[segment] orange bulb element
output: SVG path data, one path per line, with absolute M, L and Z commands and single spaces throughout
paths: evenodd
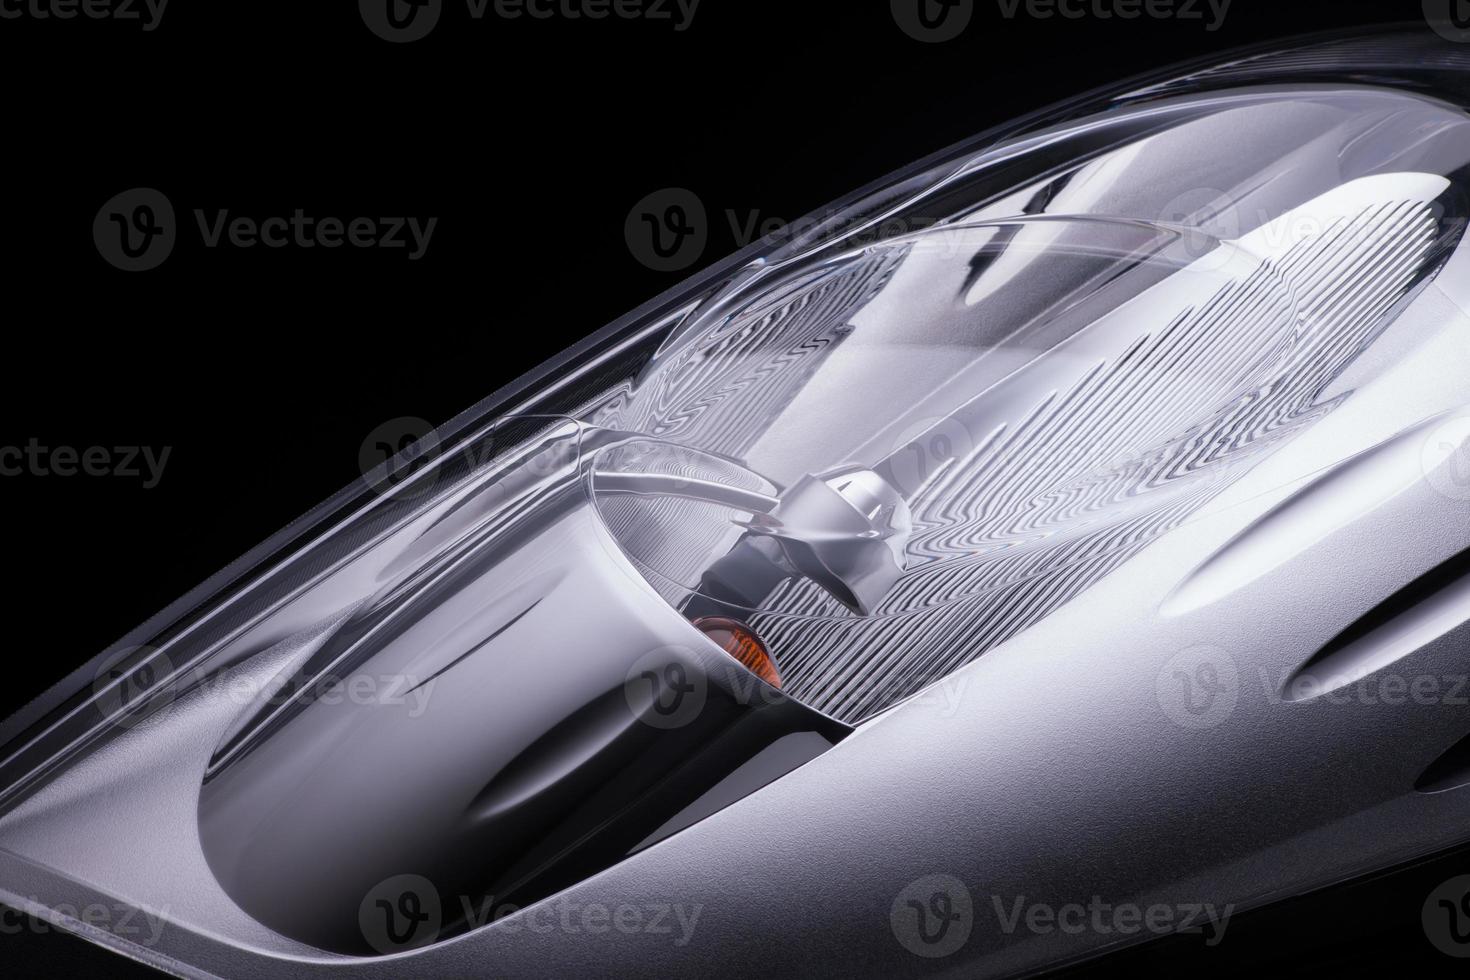
M 705 617 L 695 621 L 694 625 L 735 659 L 771 686 L 780 689 L 781 679 L 774 661 L 762 642 L 747 625 L 736 620 L 720 617 Z

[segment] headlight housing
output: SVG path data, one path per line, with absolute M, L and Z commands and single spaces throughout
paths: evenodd
M 697 894 L 649 849 L 816 759 L 782 788 L 820 808 L 853 805 L 830 775 L 849 765 L 896 777 L 894 748 L 875 746 L 930 709 L 922 697 L 1103 583 L 1128 574 L 1162 623 L 1215 606 L 1291 559 L 1250 539 L 1254 509 L 1397 440 L 1419 438 L 1467 400 L 1465 341 L 1470 322 L 1468 54 L 1409 35 L 1295 47 L 1099 95 L 947 151 L 673 291 L 479 406 L 440 434 L 438 454 L 402 481 L 381 472 L 141 631 L 7 725 L 0 769 L 0 881 L 12 901 L 131 954 L 191 976 L 386 970 L 436 976 L 472 947 L 493 972 L 546 952 L 494 909 L 529 907 L 615 870 L 659 893 Z M 1202 545 L 1186 575 L 1149 549 L 1221 513 L 1239 520 L 1247 554 Z M 99 899 L 153 911 L 168 922 L 156 946 L 57 913 Z M 755 875 L 727 897 L 725 923 L 776 900 L 760 853 L 732 856 L 729 834 L 709 842 L 730 875 Z M 752 852 L 773 835 L 821 866 L 822 844 L 793 826 L 743 826 Z M 977 968 L 1024 964 L 1031 953 L 976 944 Z M 1333 874 L 1400 854 L 1346 851 Z M 1443 828 L 1418 835 L 1411 852 L 1459 836 Z M 593 953 L 569 942 L 560 963 L 586 965 Z M 1328 424 L 1371 405 L 1376 424 Z M 1465 544 L 1447 540 L 1421 557 L 1438 561 Z M 1165 884 L 1200 870 L 1179 861 Z M 1129 635 L 1112 623 L 1096 643 Z

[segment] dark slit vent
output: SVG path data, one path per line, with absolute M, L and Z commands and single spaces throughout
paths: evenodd
M 1283 689 L 1283 699 L 1292 702 L 1307 701 L 1351 684 L 1427 645 L 1470 619 L 1470 549 L 1465 550 L 1411 582 L 1365 614 L 1327 644 L 1289 678 Z

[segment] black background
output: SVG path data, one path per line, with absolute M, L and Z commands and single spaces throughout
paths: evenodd
M 6 367 L 0 389 L 0 446 L 170 448 L 158 486 L 125 477 L 0 476 L 5 543 L 3 715 L 360 473 L 362 443 L 381 424 L 406 415 L 440 423 L 577 339 L 742 245 L 728 224 L 792 220 L 904 164 L 1021 113 L 1127 76 L 1277 37 L 1421 16 L 1419 0 L 1235 0 L 1220 30 L 1184 20 L 1005 19 L 996 0 L 977 0 L 973 23 L 956 41 L 923 45 L 898 29 L 886 0 L 821 3 L 703 0 L 687 31 L 667 21 L 469 18 L 463 0 L 449 0 L 433 34 L 412 44 L 388 44 L 367 30 L 354 0 L 278 3 L 174 0 L 152 32 L 135 21 L 0 19 L 0 74 L 9 181 L 3 223 Z M 1227 942 L 1211 950 L 1186 937 L 1122 959 L 1129 970 L 1406 969 L 1459 966 L 1429 948 L 1417 923 L 1423 895 L 1445 875 L 1439 865 L 1233 923 Z M 409 262 L 404 250 L 205 248 L 194 225 L 194 208 L 236 216 L 437 217 L 427 255 Z M 178 211 L 179 245 L 158 270 L 126 274 L 106 264 L 92 241 L 92 221 L 109 197 L 136 186 L 160 189 Z M 641 197 L 667 186 L 694 190 L 710 213 L 710 242 L 698 263 L 677 274 L 643 267 L 625 242 L 624 220 Z M 127 968 L 74 942 L 23 930 L 0 938 L 0 966 L 19 964 L 19 975 Z

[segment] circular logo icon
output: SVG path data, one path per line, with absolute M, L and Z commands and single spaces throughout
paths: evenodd
M 404 874 L 388 878 L 372 888 L 362 900 L 359 910 L 359 925 L 363 936 L 373 949 L 382 954 L 396 953 L 428 945 L 437 939 L 443 924 L 441 898 L 432 881 L 420 875 Z
M 419 40 L 427 36 L 435 27 L 442 12 L 443 0 L 359 0 L 360 13 L 365 24 L 376 36 L 393 43 L 405 43 Z
M 173 665 L 167 655 L 151 647 L 144 646 L 124 649 L 105 659 L 94 675 L 93 686 L 93 703 L 104 718 L 120 728 L 135 728 L 145 723 L 171 704 L 177 692 Z
M 1426 935 L 1436 948 L 1447 955 L 1459 958 L 1470 957 L 1470 875 L 1461 875 L 1445 881 L 1429 894 L 1422 909 L 1422 924 Z
M 1470 0 L 1423 0 L 1423 9 L 1426 20 L 1433 30 L 1442 37 L 1457 43 L 1470 43 Z
M 951 416 L 916 420 L 905 428 L 894 441 L 893 450 L 888 454 L 885 478 L 903 497 L 912 499 L 915 493 L 943 470 L 968 457 L 976 448 L 969 429 L 957 418 Z
M 1223 651 L 1208 647 L 1196 647 L 1179 653 L 1168 662 L 1157 676 L 1156 687 L 1158 702 L 1167 716 L 1181 727 L 1193 730 L 1211 729 L 1226 721 L 1234 712 L 1239 698 L 1239 673 L 1233 658 Z
M 935 874 L 916 879 L 897 894 L 891 906 L 890 922 L 894 935 L 902 946 L 910 952 L 925 958 L 941 958 L 957 952 L 968 940 L 974 925 L 973 899 L 964 883 L 951 875 Z
M 172 252 L 177 239 L 177 227 L 173 208 L 166 196 L 153 188 L 135 188 L 116 195 L 104 204 L 94 219 L 93 236 L 98 251 L 108 263 L 121 270 L 131 272 L 149 271 L 162 264 Z
M 415 417 L 400 417 L 378 426 L 364 440 L 359 452 L 359 467 L 366 478 L 373 478 L 386 463 L 387 471 L 372 486 L 375 492 L 386 495 L 391 494 L 402 499 L 413 499 L 428 493 L 435 485 L 437 473 L 422 474 L 439 456 L 440 442 L 436 429 L 425 420 Z
M 685 188 L 665 188 L 645 196 L 630 211 L 625 222 L 625 240 L 631 253 L 638 262 L 655 271 L 672 272 L 686 270 L 700 259 L 708 243 L 709 231 L 706 209 L 697 195 Z
M 1222 248 L 1222 240 L 1240 237 L 1242 231 L 1239 213 L 1227 194 L 1215 188 L 1197 188 L 1182 193 L 1164 204 L 1156 216 L 1159 223 L 1170 227 L 1179 234 L 1183 250 L 1192 263 L 1211 258 L 1207 265 L 1217 267 L 1225 265 L 1230 259 L 1229 250 Z
M 958 38 L 966 29 L 974 15 L 974 0 L 891 0 L 891 9 L 894 20 L 901 29 L 913 39 L 927 43 L 941 43 Z
M 1433 430 L 1425 442 L 1422 451 L 1422 465 L 1426 480 L 1439 493 L 1454 500 L 1470 500 L 1470 416 L 1447 421 Z
M 630 709 L 639 720 L 655 728 L 669 730 L 681 728 L 697 719 L 704 707 L 708 696 L 708 678 L 691 651 L 677 647 L 666 647 L 651 652 L 640 658 L 627 673 L 624 686 L 625 698 Z

